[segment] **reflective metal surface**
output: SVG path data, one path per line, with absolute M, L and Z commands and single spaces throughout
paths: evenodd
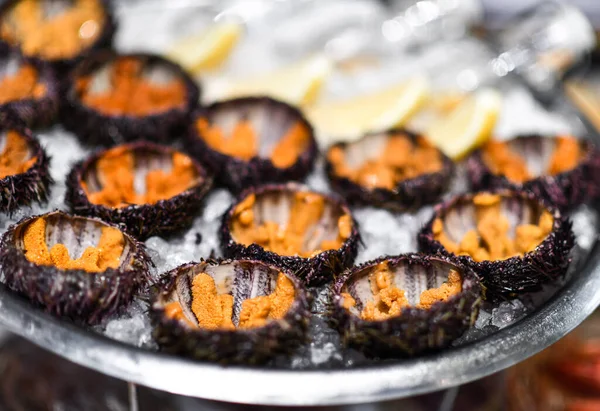
M 477 379 L 503 369 L 536 353 L 559 339 L 584 320 L 600 303 L 600 254 L 597 246 L 582 271 L 539 311 L 517 323 L 481 341 L 456 349 L 451 349 L 437 355 L 368 368 L 324 371 L 283 371 L 221 366 L 190 361 L 125 345 L 91 333 L 32 308 L 29 303 L 15 296 L 4 288 L 0 288 L 0 322 L 13 332 L 39 345 L 72 361 L 115 377 L 165 391 L 202 398 L 241 403 L 280 405 L 319 405 L 370 402 L 403 397 L 439 390 Z

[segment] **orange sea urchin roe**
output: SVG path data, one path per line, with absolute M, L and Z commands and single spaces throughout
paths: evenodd
M 550 163 L 548 172 L 552 175 L 560 174 L 560 173 L 574 169 L 577 166 L 582 155 L 579 141 L 573 137 L 563 136 L 557 138 L 556 145 Z
M 0 34 L 3 39 L 14 45 L 18 45 L 26 56 L 39 56 L 51 60 L 75 57 L 82 50 L 92 45 L 99 35 L 105 20 L 104 11 L 99 0 L 74 0 L 72 5 L 67 9 L 49 17 L 45 15 L 49 1 L 31 0 L 19 0 L 10 10 L 0 26 Z
M 173 301 L 165 305 L 165 315 L 169 318 L 175 319 L 179 321 L 183 321 L 192 327 L 195 327 L 195 323 L 192 322 L 186 317 L 180 304 L 178 301 Z
M 270 251 L 280 255 L 291 256 L 310 257 L 326 250 L 337 249 L 350 237 L 352 230 L 352 220 L 349 215 L 341 215 L 338 220 L 338 234 L 335 239 L 323 240 L 316 250 L 306 250 L 305 245 L 308 231 L 316 225 L 322 217 L 325 207 L 325 198 L 319 194 L 306 192 L 296 192 L 294 197 L 287 224 L 283 226 L 271 221 L 258 225 L 255 221 L 253 207 L 256 200 L 255 195 L 249 195 L 235 208 L 231 229 L 234 239 L 241 244 L 248 245 L 255 243 Z
M 428 289 L 422 292 L 420 296 L 420 301 L 416 308 L 429 309 L 434 304 L 441 301 L 445 301 L 462 291 L 462 279 L 459 273 L 454 270 L 450 270 L 447 281 L 443 283 L 440 287 Z
M 176 79 L 164 84 L 155 83 L 143 77 L 143 62 L 133 58 L 123 57 L 115 61 L 111 69 L 111 88 L 104 92 L 91 92 L 90 87 L 92 80 L 91 76 L 79 78 L 77 82 L 77 89 L 83 103 L 108 115 L 121 116 L 125 115 L 134 116 L 143 116 L 165 112 L 173 108 L 182 107 L 185 103 L 186 89 L 183 81 Z
M 118 147 L 105 153 L 98 161 L 96 165 L 102 189 L 96 192 L 90 192 L 86 183 L 82 181 L 82 185 L 90 201 L 94 204 L 99 204 L 111 207 L 123 207 L 133 204 L 153 204 L 159 201 L 173 197 L 183 192 L 192 186 L 197 178 L 197 174 L 192 161 L 188 156 L 177 152 L 173 153 L 172 167 L 170 171 L 156 170 L 149 171 L 145 178 L 146 188 L 145 193 L 136 193 L 134 186 L 135 159 L 133 153 L 126 147 Z
M 5 104 L 13 101 L 17 101 L 27 99 L 40 99 L 46 94 L 46 87 L 43 83 L 39 83 L 37 70 L 32 65 L 24 65 L 13 75 L 7 75 L 1 78 L 0 79 L 0 104 Z
M 384 262 L 377 265 L 376 269 L 369 275 L 371 290 L 374 296 L 374 301 L 370 301 L 366 304 L 361 313 L 361 318 L 370 321 L 376 321 L 383 320 L 400 315 L 402 308 L 409 306 L 409 302 L 405 295 L 405 291 L 395 286 L 393 282 L 393 273 L 391 272 L 387 263 Z
M 405 294 L 405 291 L 395 286 L 393 280 L 394 276 L 386 261 L 377 265 L 374 270 L 369 276 L 369 280 L 374 298 L 374 300 L 367 302 L 360 315 L 363 320 L 372 321 L 379 321 L 395 317 L 400 315 L 403 308 L 411 306 Z M 428 309 L 437 302 L 444 301 L 461 292 L 462 288 L 462 279 L 459 273 L 454 270 L 450 270 L 447 281 L 437 288 L 428 289 L 422 292 L 420 296 L 420 300 L 416 307 L 422 309 Z M 343 301 L 343 306 L 348 309 L 356 305 L 356 301 L 349 293 L 342 293 Z
M 211 148 L 223 154 L 243 160 L 248 161 L 259 154 L 259 137 L 253 128 L 251 122 L 247 120 L 241 120 L 234 126 L 232 132 L 227 136 L 219 126 L 211 125 L 205 117 L 201 117 L 196 121 L 196 126 L 201 137 Z M 275 166 L 279 168 L 287 168 L 293 165 L 304 151 L 309 143 L 308 130 L 304 124 L 297 122 L 289 128 L 287 132 L 277 143 L 274 147 L 269 157 Z
M 217 288 L 213 278 L 204 272 L 194 276 L 192 283 L 192 310 L 198 322 L 199 328 L 212 329 L 234 329 L 235 327 L 232 321 L 233 309 L 233 296 L 229 294 L 218 294 Z M 279 273 L 274 292 L 269 295 L 256 297 L 244 300 L 241 308 L 238 328 L 251 328 L 263 326 L 270 320 L 283 318 L 293 303 L 295 295 L 293 283 L 283 274 Z M 186 321 L 189 326 L 193 324 L 186 319 L 178 302 L 170 302 L 165 308 L 165 313 L 168 317 Z
M 251 298 L 243 301 L 239 322 L 239 328 L 250 328 L 264 326 L 269 319 L 282 319 L 288 311 L 294 301 L 295 293 L 293 283 L 284 275 L 281 272 L 278 276 L 275 291 L 270 295 Z
M 366 161 L 359 168 L 350 168 L 346 162 L 344 150 L 340 147 L 333 147 L 328 154 L 328 159 L 332 163 L 335 172 L 338 176 L 345 177 L 358 184 L 369 189 L 382 188 L 393 190 L 400 181 L 411 179 L 423 174 L 438 172 L 443 168 L 442 158 L 437 150 L 421 137 L 417 137 L 417 143 L 413 144 L 410 139 L 403 135 L 399 134 L 390 137 L 380 156 Z
M 223 294 L 219 295 L 214 281 L 212 277 L 205 273 L 200 273 L 193 278 L 192 285 L 192 311 L 195 315 L 201 328 L 212 329 L 233 329 L 234 327 L 232 320 L 233 306 L 233 296 L 229 294 Z
M 352 296 L 350 293 L 343 292 L 342 294 L 341 292 L 342 301 L 342 305 L 345 309 L 349 309 L 355 306 L 356 305 L 356 301 Z
M 102 272 L 109 268 L 118 268 L 124 245 L 124 239 L 122 233 L 118 229 L 111 227 L 103 227 L 101 236 L 97 246 L 93 246 L 87 247 L 79 258 L 73 260 L 69 255 L 68 250 L 64 244 L 57 243 L 49 249 L 46 242 L 46 220 L 43 218 L 38 218 L 26 227 L 24 237 L 24 249 L 26 258 L 33 263 L 40 265 L 52 265 L 60 269 L 80 269 L 89 272 Z
M 450 252 L 461 255 L 469 255 L 476 261 L 499 260 L 522 255 L 535 249 L 552 231 L 553 217 L 548 211 L 544 210 L 541 214 L 537 224 L 524 224 L 516 226 L 514 238 L 509 238 L 510 224 L 506 216 L 501 214 L 501 196 L 492 194 L 480 194 L 475 196 L 473 201 L 476 207 L 477 229 L 468 231 L 458 244 L 451 240 L 444 230 L 442 219 L 436 219 L 433 224 L 433 230 L 434 238 L 438 241 Z
M 497 175 L 504 175 L 508 179 L 517 183 L 521 183 L 530 179 L 533 177 L 527 167 L 526 161 L 519 154 L 512 150 L 506 142 L 491 141 L 484 146 L 482 152 L 482 156 L 484 161 L 493 173 Z M 572 169 L 576 167 L 582 155 L 580 145 L 577 139 L 569 136 L 564 136 L 556 138 L 556 144 L 546 173 L 550 175 L 555 175 Z
M 508 179 L 515 182 L 523 182 L 531 178 L 528 171 L 527 166 L 523 158 L 509 148 L 509 147 L 505 142 L 491 141 L 483 147 L 483 158 L 493 174 L 504 175 Z
M 8 131 L 6 134 L 6 144 L 1 154 L 0 152 L 0 178 L 4 178 L 8 176 L 26 172 L 36 161 L 36 157 L 29 158 L 29 148 L 26 140 L 14 131 Z

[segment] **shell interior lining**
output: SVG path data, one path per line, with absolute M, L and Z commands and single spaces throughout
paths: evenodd
M 146 62 L 142 70 L 141 76 L 147 81 L 153 84 L 158 85 L 166 86 L 176 81 L 180 80 L 179 75 L 170 67 L 163 64 L 159 62 Z
M 74 259 L 80 258 L 87 247 L 97 247 L 101 236 L 103 224 L 95 221 L 82 218 L 73 218 L 56 214 L 45 217 L 47 222 L 46 229 L 46 243 L 49 249 L 56 244 L 60 243 L 65 245 L 69 252 L 69 255 Z M 132 260 L 134 250 L 129 242 L 124 238 L 123 250 L 119 260 L 121 268 L 125 262 Z M 16 235 L 16 246 L 24 250 L 23 236 L 26 226 L 17 228 Z M 129 262 L 127 268 L 131 267 Z
M 91 79 L 89 86 L 86 92 L 90 94 L 97 94 L 104 93 L 111 89 L 111 79 L 112 65 L 109 61 L 109 63 L 104 64 L 94 70 L 90 77 Z
M 386 146 L 388 139 L 388 135 L 384 134 L 373 134 L 354 142 L 348 144 L 345 149 L 345 161 L 348 166 L 353 169 L 357 169 L 363 166 L 367 161 L 375 159 L 381 156 Z
M 23 61 L 16 55 L 11 54 L 5 58 L 0 59 L 0 80 L 6 77 L 12 76 L 16 75 L 23 66 Z
M 142 64 L 142 69 L 140 75 L 144 80 L 158 86 L 167 86 L 171 84 L 175 81 L 179 81 L 180 77 L 173 68 L 159 62 L 149 62 L 146 58 L 141 58 Z M 89 75 L 91 81 L 86 93 L 91 94 L 98 94 L 107 92 L 113 89 L 112 80 L 114 64 L 120 60 L 116 59 L 100 65 L 93 69 Z
M 166 173 L 172 172 L 173 164 L 173 160 L 172 155 L 165 155 L 165 153 L 157 152 L 149 150 L 133 150 L 135 160 L 134 177 L 134 189 L 137 194 L 142 194 L 146 193 L 146 177 L 148 173 L 152 171 L 161 170 Z M 83 178 L 90 193 L 94 193 L 102 190 L 104 183 L 101 175 L 98 171 L 96 163 L 89 167 Z
M 284 229 L 288 223 L 293 202 L 294 192 L 288 191 L 274 191 L 272 192 L 267 192 L 257 195 L 253 210 L 256 222 L 259 225 L 269 222 L 274 222 Z M 335 240 L 339 235 L 338 220 L 344 213 L 341 207 L 337 206 L 326 200 L 324 209 L 320 219 L 313 225 L 306 227 L 303 247 L 304 251 L 310 251 L 318 249 L 323 240 Z
M 541 138 L 534 138 L 516 139 L 508 141 L 507 143 L 509 147 L 513 152 L 518 153 L 525 162 L 528 170 L 532 178 L 536 178 L 548 174 L 547 172 L 556 147 L 556 139 L 552 138 L 543 137 Z

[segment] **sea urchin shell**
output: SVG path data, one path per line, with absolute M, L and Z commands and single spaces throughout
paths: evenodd
M 34 1 L 18 0 L 8 0 L 0 8 L 0 43 L 4 43 L 20 49 L 23 55 L 41 61 L 47 61 L 60 75 L 64 74 L 80 60 L 94 50 L 110 47 L 116 27 L 109 0 L 38 0 Z
M 79 322 L 95 323 L 130 302 L 134 293 L 148 278 L 149 261 L 142 244 L 113 226 L 96 219 L 71 216 L 59 211 L 26 218 L 11 227 L 2 237 L 0 263 L 8 287 L 30 299 L 33 303 L 58 316 L 65 316 Z
M 54 182 L 49 172 L 49 158 L 40 144 L 27 128 L 23 127 L 20 120 L 0 115 L 0 192 L 0 212 L 10 213 L 22 206 L 29 205 L 33 202 L 41 203 L 47 201 L 50 185 Z
M 155 328 L 153 337 L 165 351 L 188 356 L 202 360 L 217 361 L 223 363 L 261 363 L 279 353 L 290 353 L 299 343 L 304 342 L 309 318 L 307 296 L 299 280 L 285 270 L 259 261 L 247 260 L 210 260 L 197 263 L 185 264 L 166 274 L 152 305 L 152 317 Z
M 101 51 L 84 60 L 71 72 L 66 92 L 66 99 L 62 112 L 62 121 L 67 128 L 75 133 L 84 144 L 107 146 L 124 142 L 143 139 L 155 142 L 171 143 L 183 134 L 189 122 L 191 111 L 198 105 L 199 89 L 189 75 L 178 65 L 157 55 L 143 54 L 130 54 L 120 55 L 107 51 Z
M 45 126 L 50 125 L 57 115 L 59 102 L 59 84 L 52 69 L 46 63 L 24 57 L 4 45 L 0 44 L 0 95 L 0 111 L 16 117 L 30 127 Z
M 209 191 L 212 181 L 203 167 L 190 157 L 169 147 L 146 142 L 135 142 L 100 151 L 75 166 L 67 178 L 67 188 L 66 201 L 74 212 L 81 215 L 93 216 L 123 226 L 128 233 L 141 240 L 156 235 L 167 235 L 189 226 L 199 210 L 202 198 Z
M 352 217 L 348 206 L 336 196 L 331 196 L 311 191 L 303 186 L 293 183 L 282 185 L 266 185 L 250 189 L 240 195 L 238 202 L 230 207 L 224 214 L 220 231 L 222 248 L 226 256 L 233 258 L 247 258 L 265 261 L 288 269 L 309 285 L 317 285 L 330 280 L 352 264 L 356 256 L 360 239 L 356 221 Z
M 467 161 L 467 168 L 472 187 L 476 190 L 503 188 L 521 189 L 532 192 L 546 201 L 564 211 L 568 211 L 590 199 L 600 195 L 600 152 L 590 141 L 566 136 L 545 137 L 538 135 L 526 135 L 504 142 L 493 141 L 474 153 Z
M 335 318 L 345 343 L 375 357 L 399 357 L 418 354 L 443 348 L 462 335 L 476 321 L 481 301 L 481 286 L 476 275 L 471 269 L 449 257 L 417 254 L 407 254 L 398 256 L 384 257 L 362 264 L 346 271 L 335 283 Z
M 570 222 L 556 208 L 547 205 L 532 193 L 521 191 L 501 190 L 493 193 L 485 192 L 457 196 L 447 202 L 436 207 L 434 215 L 419 234 L 419 243 L 422 251 L 455 256 L 466 265 L 470 266 L 481 278 L 483 285 L 487 288 L 486 296 L 494 299 L 512 297 L 521 293 L 540 290 L 543 284 L 558 280 L 564 276 L 571 261 L 570 252 L 574 244 L 574 237 Z
M 439 150 L 428 143 L 423 137 L 398 128 L 383 132 L 368 134 L 356 141 L 337 143 L 330 148 L 327 155 L 326 171 L 333 189 L 341 195 L 350 203 L 372 205 L 397 210 L 413 209 L 436 201 L 448 189 L 454 168 L 452 161 Z
M 275 182 L 286 182 L 292 180 L 301 180 L 312 170 L 317 154 L 317 146 L 312 127 L 299 110 L 283 102 L 266 97 L 244 97 L 218 102 L 200 110 L 195 116 L 188 135 L 190 150 L 196 157 L 213 169 L 220 182 L 236 192 L 264 183 Z

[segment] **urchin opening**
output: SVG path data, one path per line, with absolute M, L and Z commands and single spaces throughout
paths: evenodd
M 178 73 L 171 67 L 160 61 L 150 61 L 146 58 L 140 57 L 120 56 L 96 68 L 90 74 L 79 76 L 76 83 L 77 92 L 83 104 L 93 108 L 106 115 L 121 116 L 145 116 L 164 113 L 170 110 L 184 107 L 186 103 L 186 84 Z
M 223 154 L 247 161 L 255 157 L 270 159 L 277 168 L 287 168 L 295 164 L 301 154 L 308 149 L 310 142 L 310 130 L 297 114 L 282 103 L 266 100 L 248 100 L 240 99 L 217 105 L 196 120 L 196 125 L 199 135 L 209 147 Z
M 102 27 L 106 22 L 105 10 L 100 0 L 44 0 L 38 1 L 22 0 L 17 2 L 6 11 L 0 27 L 0 32 L 3 40 L 14 46 L 19 46 L 26 56 L 38 56 L 50 60 L 65 59 L 75 57 L 83 50 L 91 46 L 100 36 Z
M 575 169 L 584 157 L 585 149 L 582 140 L 569 136 L 559 136 L 557 137 L 527 137 L 517 138 L 505 142 L 491 141 L 482 148 L 482 159 L 493 174 L 505 176 L 509 180 L 515 183 L 520 183 L 546 175 L 555 175 Z
M 419 135 L 414 142 L 405 134 L 399 131 L 392 133 L 388 132 L 368 135 L 357 141 L 349 143 L 344 146 L 335 146 L 331 148 L 327 155 L 336 175 L 347 178 L 355 183 L 368 189 L 382 188 L 389 190 L 395 189 L 400 182 L 420 176 L 441 171 L 443 167 L 443 159 L 441 153 Z
M 10 53 L 0 59 L 0 90 L 3 90 L 0 94 L 0 104 L 6 104 L 12 102 L 29 99 L 42 99 L 47 93 L 47 88 L 45 84 L 40 81 L 38 71 L 33 65 L 26 63 L 16 55 Z
M 277 269 L 258 262 L 235 261 L 216 265 L 202 263 L 182 269 L 175 281 L 175 287 L 163 302 L 166 316 L 180 321 L 190 327 L 212 330 L 230 330 L 262 327 L 271 321 L 283 318 L 293 304 L 295 297 L 295 288 L 291 280 Z
M 324 251 L 338 249 L 352 236 L 353 222 L 351 216 L 345 212 L 343 208 L 330 200 L 323 194 L 313 192 L 282 189 L 247 195 L 235 208 L 229 226 L 233 240 L 244 245 L 259 244 L 266 250 L 285 256 L 312 257 Z
M 16 246 L 24 252 L 26 258 L 31 262 L 40 265 L 54 266 L 60 269 L 78 269 L 92 273 L 105 271 L 110 268 L 115 269 L 127 264 L 131 248 L 120 230 L 97 221 L 83 218 L 74 218 L 60 214 L 51 214 L 33 219 L 18 227 L 15 233 Z
M 537 201 L 507 194 L 500 194 L 480 193 L 470 199 L 456 203 L 442 215 L 434 220 L 432 228 L 434 239 L 442 244 L 449 252 L 459 255 L 467 255 L 477 261 L 501 260 L 516 256 L 522 256 L 526 253 L 533 251 L 553 230 L 554 218 L 544 206 Z
M 0 178 L 23 173 L 30 169 L 35 163 L 37 159 L 33 154 L 30 146 L 28 142 L 19 132 L 12 130 L 0 132 Z
M 451 264 L 437 260 L 432 260 L 422 263 L 401 259 L 396 262 L 384 261 L 377 264 L 365 267 L 350 277 L 342 289 L 342 305 L 353 314 L 367 321 L 380 321 L 399 316 L 403 309 L 413 307 L 426 310 L 432 307 L 435 303 L 445 301 L 461 292 L 463 280 L 459 269 Z
M 139 147 L 121 146 L 106 151 L 95 161 L 91 163 L 83 170 L 81 184 L 90 202 L 94 204 L 115 208 L 124 207 L 134 204 L 154 204 L 161 200 L 167 200 L 184 192 L 199 183 L 201 178 L 195 165 L 190 157 L 182 153 L 167 149 L 154 149 L 150 147 Z

